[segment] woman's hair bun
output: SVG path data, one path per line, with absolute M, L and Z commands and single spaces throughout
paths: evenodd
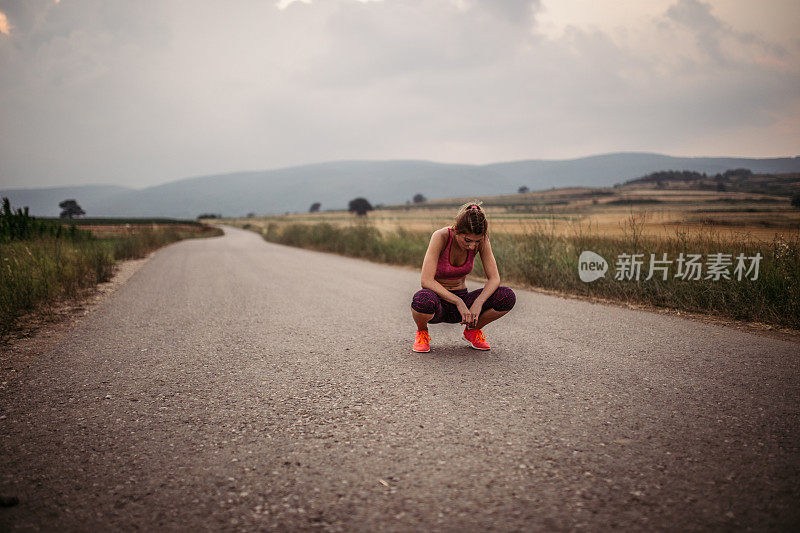
M 463 204 L 456 215 L 453 227 L 457 233 L 469 233 L 481 235 L 486 234 L 488 227 L 488 223 L 480 206 L 482 202 L 476 200 Z

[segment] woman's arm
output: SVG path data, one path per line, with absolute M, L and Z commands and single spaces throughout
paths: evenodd
M 487 281 L 483 289 L 471 307 L 472 311 L 479 314 L 483 305 L 489 297 L 493 294 L 500 284 L 500 276 L 496 261 L 492 251 L 488 235 L 487 235 L 482 243 L 479 251 L 484 270 L 487 277 Z
M 447 243 L 447 234 L 438 229 L 432 236 L 423 261 L 421 276 L 421 288 L 432 290 L 442 299 L 456 305 L 463 304 L 464 301 L 448 290 L 435 279 L 437 265 L 439 258 Z

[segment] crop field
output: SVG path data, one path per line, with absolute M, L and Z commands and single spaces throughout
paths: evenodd
M 572 188 L 481 198 L 490 222 L 490 231 L 494 233 L 523 234 L 544 229 L 556 235 L 585 234 L 618 237 L 627 233 L 626 225 L 633 215 L 641 225 L 643 236 L 653 238 L 694 237 L 712 230 L 720 236 L 729 236 L 738 240 L 771 241 L 777 234 L 788 238 L 800 236 L 800 210 L 791 206 L 789 197 L 768 194 L 695 190 L 659 190 L 651 188 L 622 186 L 608 189 Z M 428 232 L 450 224 L 458 206 L 469 198 L 455 198 L 420 204 L 385 207 L 369 212 L 366 218 L 372 226 L 384 232 L 402 230 Z M 254 228 L 266 228 L 268 224 L 318 223 L 326 222 L 336 226 L 352 225 L 357 217 L 344 211 L 221 220 L 241 227 L 248 224 Z
M 170 224 L 166 225 L 158 224 L 86 224 L 78 226 L 82 230 L 90 231 L 95 236 L 99 238 L 120 237 L 130 236 L 145 232 L 172 231 L 190 233 L 203 233 L 211 230 L 207 226 L 183 224 Z
M 179 232 L 192 233 L 209 231 L 208 227 L 197 221 L 165 218 L 77 218 L 70 220 L 55 218 L 40 218 L 40 220 L 48 221 L 65 225 L 74 225 L 80 229 L 89 231 L 95 236 L 99 238 L 131 236 L 146 231 L 158 232 L 164 230 L 173 230 Z
M 70 219 L 66 219 L 54 217 L 36 217 L 41 220 L 72 224 L 77 226 L 92 225 L 101 225 L 105 226 L 120 225 L 149 225 L 166 226 L 183 225 L 200 226 L 203 224 L 195 220 L 167 218 L 123 218 L 101 217 L 83 217 Z
M 800 331 L 800 212 L 785 194 L 736 191 L 688 190 L 622 186 L 611 189 L 574 188 L 482 198 L 490 223 L 493 248 L 504 279 L 530 286 L 588 297 L 702 313 Z M 420 267 L 432 231 L 450 224 L 458 206 L 469 199 L 458 198 L 421 204 L 383 207 L 360 217 L 343 211 L 219 220 L 229 224 L 260 233 L 268 241 L 343 254 L 380 262 Z M 709 276 L 687 282 L 674 274 L 663 279 L 622 279 L 614 272 L 590 285 L 578 278 L 578 255 L 587 249 L 612 260 L 612 270 L 617 267 L 612 258 L 636 252 L 647 258 L 667 256 L 672 260 L 685 253 L 708 259 L 717 256 L 762 258 L 758 278 L 741 280 L 735 276 L 718 281 Z M 480 277 L 483 269 L 477 261 L 474 274 Z

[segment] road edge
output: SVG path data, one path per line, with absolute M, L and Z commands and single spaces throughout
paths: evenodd
M 78 297 L 59 300 L 21 317 L 19 323 L 24 325 L 17 331 L 11 334 L 7 342 L 0 346 L 0 390 L 6 389 L 12 380 L 30 366 L 35 359 L 51 350 L 85 318 L 113 293 L 123 285 L 155 255 L 158 249 L 151 252 L 144 258 L 119 261 L 115 264 L 113 276 L 110 280 L 86 289 Z

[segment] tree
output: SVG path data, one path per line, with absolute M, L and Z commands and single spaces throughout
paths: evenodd
M 800 192 L 796 192 L 792 194 L 791 205 L 799 209 L 800 209 Z
M 321 205 L 321 203 L 319 202 L 314 202 L 310 207 L 309 211 L 310 213 L 314 213 L 319 212 Z
M 427 201 L 426 197 L 420 193 L 418 193 L 413 196 L 413 202 L 416 203 L 422 203 Z
M 368 201 L 368 200 L 362 197 L 359 197 L 354 199 L 349 202 L 348 211 L 353 212 L 360 216 L 365 216 L 369 210 L 373 210 L 372 205 Z
M 529 188 L 528 187 L 523 185 L 524 186 L 519 187 L 518 192 L 520 194 L 528 193 L 529 192 Z
M 82 208 L 78 204 L 75 199 L 68 199 L 59 203 L 59 207 L 63 209 L 60 215 L 61 218 L 67 218 L 71 219 L 76 216 L 81 216 L 86 214 Z

